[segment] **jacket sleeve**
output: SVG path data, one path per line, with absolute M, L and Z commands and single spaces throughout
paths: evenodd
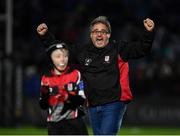
M 117 47 L 119 47 L 118 51 L 120 55 L 124 61 L 128 61 L 129 59 L 133 59 L 142 57 L 148 54 L 151 50 L 154 37 L 154 30 L 153 32 L 149 32 L 146 30 L 145 29 L 142 35 L 137 41 L 131 42 L 127 43 L 129 42 L 121 42 L 119 46 Z
M 60 42 L 64 42 L 62 41 L 57 40 L 53 34 L 54 33 L 52 33 L 48 31 L 44 36 L 39 36 L 38 34 L 38 37 L 46 49 L 50 47 L 52 45 Z M 77 48 L 77 45 L 75 45 L 71 44 L 73 45 L 66 44 L 68 45 L 68 49 L 70 53 L 68 54 L 70 54 L 69 58 L 69 62 L 70 62 L 74 63 L 76 60 L 76 58 L 79 48 Z

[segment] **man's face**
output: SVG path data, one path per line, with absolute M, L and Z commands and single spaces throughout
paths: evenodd
M 99 48 L 103 48 L 104 47 L 108 44 L 110 36 L 110 33 L 108 32 L 108 28 L 106 27 L 107 26 L 101 23 L 96 23 L 98 24 L 95 24 L 92 28 L 90 36 L 93 43 L 95 47 Z
M 58 49 L 54 50 L 51 54 L 51 57 L 52 61 L 56 68 L 60 71 L 64 71 L 68 63 L 68 51 L 64 49 Z

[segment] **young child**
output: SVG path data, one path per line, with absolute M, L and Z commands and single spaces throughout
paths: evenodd
M 41 108 L 44 109 L 48 109 L 48 114 L 47 118 L 48 126 L 48 134 L 51 135 L 67 135 L 65 134 L 72 135 L 74 134 L 79 135 L 88 135 L 88 132 L 84 122 L 82 118 L 83 114 L 82 107 L 85 101 L 84 88 L 83 83 L 81 79 L 81 75 L 79 71 L 68 66 L 68 51 L 67 47 L 65 43 L 57 43 L 52 45 L 46 50 L 46 51 L 51 61 L 52 65 L 52 69 L 47 73 L 42 76 L 41 85 L 40 96 L 40 100 L 39 100 Z

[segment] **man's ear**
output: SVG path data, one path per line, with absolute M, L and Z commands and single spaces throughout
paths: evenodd
M 90 33 L 90 37 L 92 40 L 92 33 Z
M 107 37 L 110 38 L 111 34 L 107 34 Z

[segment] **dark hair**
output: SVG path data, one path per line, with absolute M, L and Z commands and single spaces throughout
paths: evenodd
M 91 22 L 90 27 L 90 31 L 91 31 L 93 26 L 98 23 L 102 23 L 102 24 L 106 25 L 107 29 L 108 27 L 108 32 L 111 33 L 111 27 L 110 23 L 107 18 L 106 16 L 100 16 L 96 18 Z

